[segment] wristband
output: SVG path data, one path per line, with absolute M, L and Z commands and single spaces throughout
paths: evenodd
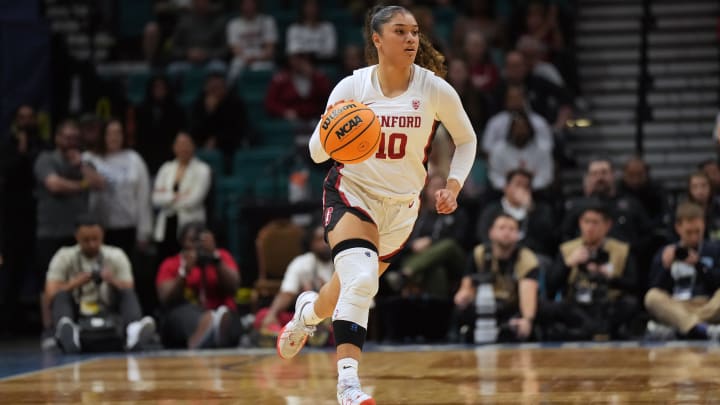
M 89 183 L 87 179 L 83 179 L 80 181 L 80 185 L 82 189 L 86 189 L 89 188 Z

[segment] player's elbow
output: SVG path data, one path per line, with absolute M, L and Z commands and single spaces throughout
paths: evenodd
M 313 148 L 312 146 L 308 149 L 310 149 L 310 155 L 313 162 L 318 163 L 322 163 L 326 161 L 330 158 L 325 151 L 320 148 Z

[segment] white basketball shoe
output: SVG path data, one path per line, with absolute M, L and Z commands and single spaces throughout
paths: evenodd
M 311 291 L 305 291 L 297 299 L 295 307 L 295 312 L 293 317 L 280 331 L 278 335 L 276 347 L 279 356 L 284 359 L 289 359 L 295 356 L 304 346 L 309 336 L 312 336 L 316 329 L 315 325 L 306 325 L 301 317 L 303 308 L 308 305 L 313 305 L 318 296 L 317 292 Z
M 337 397 L 339 405 L 376 405 L 375 400 L 370 396 L 361 390 L 358 379 L 353 379 L 351 380 L 342 380 L 338 382 L 337 389 Z

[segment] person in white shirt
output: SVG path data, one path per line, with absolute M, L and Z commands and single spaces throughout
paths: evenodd
M 228 74 L 228 82 L 233 83 L 245 69 L 260 70 L 271 70 L 274 66 L 273 61 L 278 34 L 275 20 L 272 16 L 259 13 L 256 0 L 242 0 L 240 4 L 241 15 L 233 19 L 227 24 L 226 31 L 227 44 L 231 51 L 233 56 Z
M 292 24 L 288 27 L 286 34 L 286 54 L 307 53 L 311 54 L 319 61 L 326 61 L 331 60 L 337 56 L 337 34 L 334 26 L 331 22 L 325 21 L 320 21 L 318 0 L 306 0 L 302 2 L 301 11 L 301 15 L 299 21 Z
M 489 177 L 492 187 L 501 191 L 505 186 L 507 173 L 514 169 L 521 168 L 526 170 L 533 174 L 532 190 L 542 190 L 551 184 L 554 178 L 552 152 L 553 140 L 548 124 L 543 118 L 531 111 L 520 108 L 515 108 L 512 100 L 522 100 L 524 90 L 519 86 L 509 86 L 507 91 L 508 109 L 491 118 L 486 129 L 482 145 L 487 148 L 489 168 Z
M 187 224 L 194 222 L 205 223 L 206 217 L 204 202 L 211 185 L 211 169 L 206 163 L 194 157 L 195 146 L 191 136 L 187 133 L 181 131 L 176 137 L 173 148 L 176 158 L 163 164 L 159 170 L 155 181 L 152 196 L 152 203 L 158 211 L 155 223 L 154 240 L 159 243 L 158 250 L 158 257 L 165 258 L 175 254 L 180 250 L 179 230 Z
M 135 246 L 145 246 L 150 240 L 152 229 L 152 215 L 150 197 L 150 181 L 147 167 L 142 157 L 132 149 L 126 147 L 123 125 L 119 120 L 113 119 L 106 124 L 100 153 L 85 152 L 83 158 L 91 163 L 105 180 L 106 187 L 101 190 L 93 191 L 90 196 L 90 211 L 94 213 L 105 230 L 105 240 L 111 245 L 119 247 L 129 255 L 133 252 Z
M 286 324 L 293 315 L 285 316 L 285 312 L 292 302 L 302 291 L 319 291 L 322 285 L 330 281 L 334 272 L 330 248 L 324 238 L 324 230 L 322 225 L 309 229 L 309 251 L 293 259 L 288 266 L 283 278 L 279 293 L 275 297 L 270 307 L 266 309 L 261 309 L 256 316 L 260 321 L 260 328 L 279 331 L 283 318 Z
M 378 289 L 378 277 L 388 268 L 391 258 L 401 250 L 410 234 L 418 215 L 420 193 L 425 185 L 427 150 L 437 126 L 441 121 L 452 137 L 455 147 L 446 184 L 436 192 L 436 208 L 439 214 L 451 214 L 457 207 L 457 196 L 473 164 L 476 152 L 476 137 L 469 119 L 455 90 L 442 78 L 445 74 L 444 58 L 419 31 L 417 21 L 411 12 L 400 6 L 377 6 L 368 12 L 365 30 L 369 67 L 357 70 L 338 84 L 329 96 L 328 105 L 332 106 L 342 100 L 356 100 L 370 107 L 381 122 L 381 138 L 377 153 L 364 162 L 355 164 L 334 163 L 325 182 L 323 222 L 327 239 L 332 249 L 335 272 L 331 281 L 322 287 L 319 293 L 305 292 L 297 298 L 295 316 L 281 331 L 277 343 L 278 354 L 283 358 L 295 357 L 317 325 L 332 314 L 334 335 L 337 347 L 338 371 L 337 399 L 341 405 L 375 405 L 375 400 L 361 389 L 358 373 L 358 362 L 365 339 L 370 306 Z M 316 163 L 324 162 L 330 158 L 321 145 L 318 124 L 310 140 L 310 155 Z

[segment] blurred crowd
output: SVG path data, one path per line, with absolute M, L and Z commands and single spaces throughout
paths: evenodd
M 223 237 L 244 224 L 228 222 L 213 200 L 219 179 L 256 176 L 236 165 L 241 152 L 249 157 L 283 134 L 258 130 L 258 122 L 290 123 L 290 141 L 270 166 L 307 161 L 305 148 L 297 148 L 322 113 L 332 85 L 364 64 L 361 26 L 369 1 L 328 2 L 317 0 L 279 2 L 188 0 L 155 1 L 155 18 L 145 26 L 132 58 L 146 63 L 151 73 L 139 101 L 111 99 L 112 114 L 104 114 L 90 101 L 77 102 L 76 82 L 54 96 L 67 108 L 53 108 L 53 125 L 44 125 L 32 103 L 18 105 L 12 124 L 1 137 L 0 302 L 6 309 L 30 304 L 43 331 L 43 346 L 78 352 L 103 336 L 123 336 L 122 347 L 130 351 L 149 345 L 197 348 L 268 344 L 288 317 L 297 293 L 318 287 L 332 275 L 332 264 L 316 218 L 294 225 L 297 255 L 284 263 L 276 285 L 246 297 L 239 290 L 256 288 L 255 279 L 266 277 L 261 260 L 250 270 Z M 669 192 L 652 179 L 648 164 L 639 156 L 620 163 L 604 155 L 589 158 L 579 195 L 565 195 L 559 170 L 576 164 L 564 146 L 582 87 L 575 75 L 572 1 L 416 1 L 398 1 L 414 13 L 422 31 L 446 57 L 449 82 L 459 94 L 479 138 L 476 164 L 460 198 L 460 209 L 448 216 L 434 212 L 433 191 L 444 186 L 452 145 L 442 126 L 435 137 L 420 217 L 406 247 L 384 277 L 373 315 L 375 339 L 385 341 L 474 342 L 660 338 L 718 339 L 720 331 L 713 323 L 720 317 L 720 169 L 716 160 L 699 162 L 682 193 Z M 18 324 L 23 311 L 2 311 L 1 324 Z M 247 77 L 269 77 L 259 98 Z M 318 346 L 332 342 L 331 330 L 314 341 Z M 297 186 L 298 173 L 288 173 L 287 187 Z M 310 197 L 307 193 L 295 199 L 289 191 L 287 205 Z M 85 89 L 93 83 L 84 72 Z M 94 316 L 105 323 L 87 323 Z

